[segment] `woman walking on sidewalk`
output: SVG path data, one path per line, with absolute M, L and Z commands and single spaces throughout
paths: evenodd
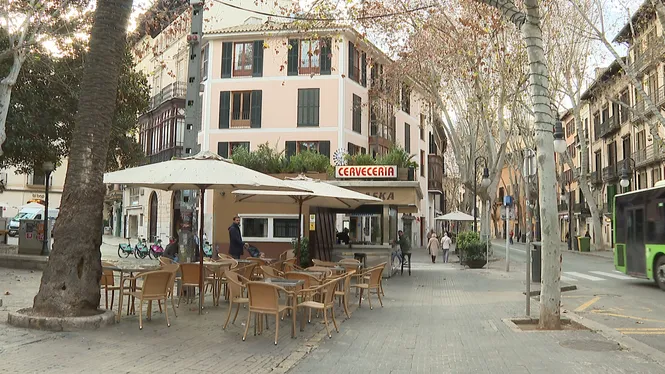
M 447 232 L 444 232 L 444 235 L 441 240 L 441 247 L 443 251 L 444 261 L 444 263 L 448 263 L 448 259 L 450 247 L 452 241 L 448 235 Z
M 432 232 L 427 246 L 429 253 L 430 254 L 432 259 L 432 263 L 435 263 L 436 259 L 436 255 L 437 256 L 440 249 L 440 244 L 435 233 L 433 232 Z

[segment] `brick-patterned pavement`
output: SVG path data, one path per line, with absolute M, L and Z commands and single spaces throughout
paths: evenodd
M 594 352 L 562 347 L 569 344 L 577 348 L 598 349 L 613 345 L 600 335 L 589 331 L 542 332 L 516 332 L 503 322 L 504 318 L 524 316 L 523 273 L 514 269 L 510 274 L 503 273 L 503 262 L 493 262 L 490 270 L 461 270 L 459 264 L 430 264 L 422 251 L 414 251 L 413 276 L 397 276 L 386 283 L 385 307 L 370 311 L 367 307 L 355 312 L 344 325 L 340 333 L 329 340 L 325 338 L 316 350 L 299 362 L 289 373 L 511 373 L 665 373 L 665 368 L 637 352 L 619 350 Z M 531 310 L 538 314 L 538 304 L 534 299 Z
M 245 311 L 240 312 L 239 321 L 226 332 L 221 329 L 227 310 L 225 305 L 207 308 L 203 317 L 181 304 L 178 318 L 173 318 L 171 327 L 167 329 L 164 317 L 156 312 L 152 322 L 145 322 L 144 331 L 138 330 L 137 316 L 123 317 L 121 324 L 98 331 L 56 333 L 19 329 L 6 325 L 6 312 L 29 306 L 38 288 L 40 273 L 0 268 L 0 292 L 10 291 L 10 295 L 2 296 L 4 305 L 0 309 L 0 373 L 118 373 L 261 373 L 289 371 L 295 373 L 642 373 L 664 373 L 665 369 L 638 352 L 622 350 L 589 351 L 562 347 L 569 344 L 578 348 L 600 348 L 609 342 L 598 334 L 587 331 L 543 332 L 514 332 L 501 319 L 523 315 L 522 275 L 517 270 L 505 275 L 500 262 L 493 262 L 491 270 L 461 270 L 459 264 L 429 264 L 423 250 L 415 250 L 413 258 L 413 276 L 396 276 L 386 281 L 384 307 L 370 310 L 366 303 L 340 326 L 340 333 L 329 339 L 322 334 L 322 325 L 311 324 L 295 339 L 291 339 L 288 322 L 281 323 L 279 346 L 272 344 L 272 329 L 263 336 L 249 335 L 246 343 L 241 340 Z M 537 304 L 534 300 L 532 310 L 537 311 Z

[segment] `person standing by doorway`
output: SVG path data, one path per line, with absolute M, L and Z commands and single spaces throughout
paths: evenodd
M 427 247 L 432 260 L 432 264 L 436 262 L 436 258 L 440 250 L 440 243 L 438 239 L 436 234 L 433 232 L 429 235 L 430 238 Z
M 443 232 L 445 233 L 441 239 L 441 246 L 443 253 L 443 255 L 444 263 L 448 263 L 449 253 L 452 242 L 451 238 L 449 237 L 447 232 Z
M 244 244 L 241 233 L 240 228 L 240 219 L 238 216 L 234 216 L 232 225 L 228 228 L 230 241 L 229 248 L 229 254 L 235 259 L 240 259 L 243 253 L 244 249 Z

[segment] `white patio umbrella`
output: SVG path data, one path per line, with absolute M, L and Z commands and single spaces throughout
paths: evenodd
M 212 152 L 204 151 L 193 156 L 111 172 L 104 175 L 104 184 L 121 184 L 165 190 L 199 190 L 201 195 L 199 229 L 199 286 L 203 291 L 203 218 L 205 190 L 210 189 L 231 191 L 239 188 L 252 189 L 267 189 L 272 190 L 310 192 L 268 175 L 234 164 L 230 161 Z M 199 314 L 201 311 L 203 294 L 201 290 L 199 302 Z
M 459 221 L 474 221 L 474 217 L 468 214 L 458 211 L 453 211 L 455 212 L 448 213 L 446 214 L 435 218 L 435 220 Z
M 240 190 L 232 191 L 236 196 L 236 202 L 265 203 L 290 204 L 297 203 L 299 207 L 299 233 L 297 243 L 296 256 L 300 261 L 300 248 L 302 233 L 302 209 L 303 203 L 308 202 L 310 205 L 319 207 L 343 209 L 354 209 L 364 204 L 371 203 L 381 203 L 382 200 L 371 196 L 316 180 L 301 175 L 295 178 L 287 178 L 287 182 L 294 187 L 305 190 L 309 190 L 312 192 Z

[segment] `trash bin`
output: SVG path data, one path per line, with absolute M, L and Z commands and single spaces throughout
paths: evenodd
M 586 237 L 577 237 L 578 243 L 578 247 L 580 252 L 590 252 L 590 238 Z
M 532 243 L 533 247 L 531 250 L 531 268 L 532 282 L 539 283 L 541 282 L 541 265 L 542 251 L 542 247 L 541 243 Z

